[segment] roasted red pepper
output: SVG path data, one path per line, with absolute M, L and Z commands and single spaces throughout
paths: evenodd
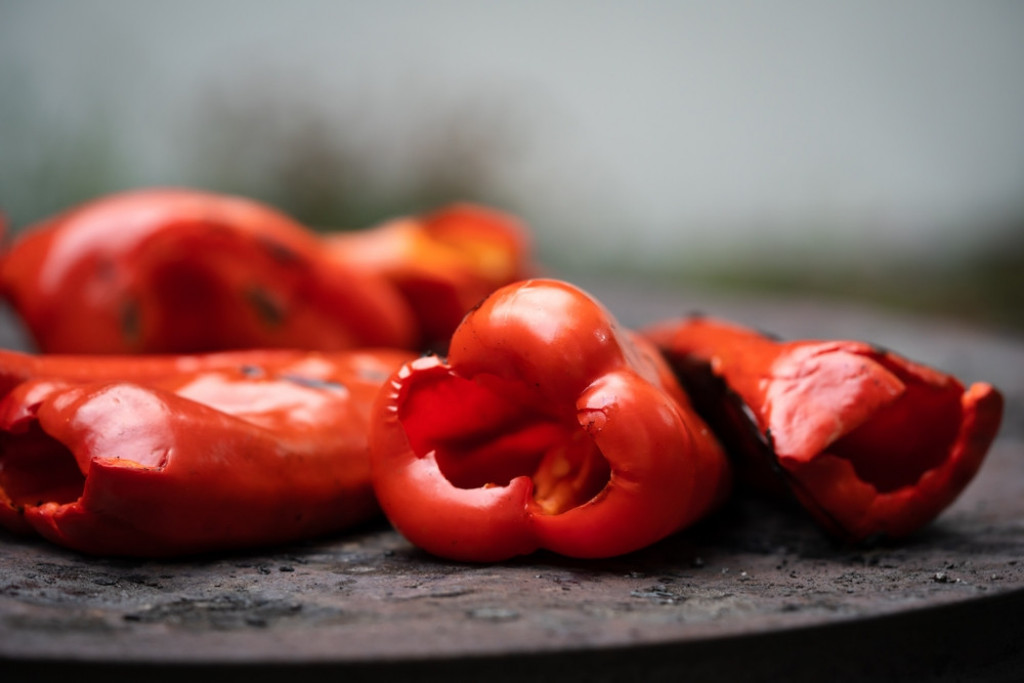
M 369 229 L 327 234 L 324 241 L 332 257 L 347 268 L 364 268 L 389 280 L 404 294 L 415 314 L 422 334 L 422 348 L 444 347 L 464 315 L 483 298 L 499 287 L 532 276 L 534 268 L 530 258 L 530 242 L 528 229 L 512 215 L 479 205 L 460 202 L 425 215 L 399 218 Z
M 370 406 L 383 381 L 411 356 L 407 351 L 365 351 L 324 353 L 242 352 L 185 358 L 126 358 L 30 357 L 9 352 L 0 355 L 5 393 L 0 401 L 0 524 L 16 532 L 36 532 L 53 542 L 88 554 L 148 557 L 180 555 L 277 544 L 344 530 L 379 513 L 371 486 L 367 435 Z
M 967 390 L 957 379 L 868 344 L 852 341 L 776 341 L 756 332 L 722 321 L 699 317 L 659 324 L 644 332 L 669 358 L 703 414 L 754 480 L 772 470 L 782 475 L 784 485 L 824 528 L 843 539 L 854 542 L 879 537 L 904 537 L 932 520 L 957 497 L 974 476 L 998 430 L 1003 406 L 1001 394 L 987 383 L 975 383 Z
M 408 304 L 391 283 L 364 270 L 343 267 L 328 257 L 317 235 L 271 207 L 243 198 L 185 189 L 145 189 L 105 196 L 23 231 L 0 263 L 0 294 L 9 300 L 41 351 L 53 353 L 192 353 L 237 348 L 289 347 L 328 350 L 373 346 L 412 348 L 419 334 Z
M 571 285 L 554 280 L 528 280 L 499 289 L 468 315 L 452 336 L 447 362 L 436 356 L 421 358 L 403 366 L 379 395 L 371 425 L 372 476 L 380 505 L 395 527 L 414 544 L 438 556 L 465 561 L 496 561 L 544 548 L 564 555 L 590 558 L 615 556 L 642 548 L 698 520 L 726 496 L 730 476 L 725 456 L 706 425 L 697 417 L 667 365 L 650 346 L 622 328 L 598 302 Z

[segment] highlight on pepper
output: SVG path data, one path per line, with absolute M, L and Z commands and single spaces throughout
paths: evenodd
M 496 561 L 545 549 L 568 556 L 594 558 L 614 556 L 638 550 L 698 521 L 723 501 L 730 486 L 730 467 L 715 437 L 694 411 L 667 365 L 648 343 L 622 328 L 600 304 L 583 291 L 562 281 L 535 279 L 501 287 L 467 315 L 452 337 L 447 359 L 429 355 L 403 365 L 380 392 L 374 408 L 370 435 L 373 484 L 381 507 L 394 526 L 412 543 L 437 556 L 464 561 Z
M 663 351 L 694 398 L 702 415 L 713 425 L 746 477 L 770 491 L 781 483 L 828 532 L 854 543 L 879 537 L 903 538 L 933 520 L 959 496 L 979 469 L 999 428 L 1004 403 L 999 390 L 982 381 L 965 388 L 958 379 L 869 344 L 853 341 L 778 341 L 732 323 L 699 316 L 656 324 L 643 333 Z

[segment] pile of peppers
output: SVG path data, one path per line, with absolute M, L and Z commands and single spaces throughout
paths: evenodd
M 20 319 L 37 348 L 35 354 L 0 349 L 0 526 L 91 555 L 166 557 L 270 546 L 344 532 L 382 515 L 413 544 L 434 556 L 469 562 L 496 562 L 542 550 L 579 558 L 604 558 L 633 552 L 697 524 L 742 490 L 754 489 L 803 506 L 823 531 L 848 544 L 909 535 L 937 517 L 973 479 L 997 433 L 1003 409 L 1001 393 L 987 383 L 964 386 L 955 378 L 859 341 L 777 341 L 727 321 L 699 318 L 659 321 L 642 330 L 625 329 L 599 301 L 570 283 L 540 276 L 526 225 L 508 213 L 466 202 L 352 231 L 315 232 L 276 209 L 250 199 L 190 189 L 153 187 L 101 197 L 27 228 L 0 253 L 0 296 Z

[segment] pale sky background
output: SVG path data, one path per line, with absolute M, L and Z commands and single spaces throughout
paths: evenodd
M 424 118 L 468 105 L 498 131 L 512 131 L 513 144 L 493 160 L 492 193 L 530 221 L 542 247 L 597 261 L 620 258 L 638 263 L 799 244 L 847 259 L 899 253 L 934 259 L 983 243 L 994 226 L 1024 217 L 1024 1 L 725 2 L 448 1 L 242 0 L 155 2 L 124 0 L 0 0 L 0 109 L 0 206 L 17 204 L 22 215 L 35 207 L 24 198 L 36 182 L 24 174 L 35 153 L 81 121 L 101 120 L 129 163 L 116 182 L 141 185 L 179 183 L 190 140 L 188 125 L 207 98 L 275 86 L 346 122 L 375 153 L 366 175 L 401 186 L 406 144 Z

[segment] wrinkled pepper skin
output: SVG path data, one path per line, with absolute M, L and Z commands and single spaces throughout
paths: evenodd
M 534 275 L 535 266 L 531 263 L 531 240 L 527 227 L 514 216 L 488 207 L 469 203 L 456 203 L 424 215 L 398 218 L 368 229 L 325 234 L 324 241 L 332 257 L 347 268 L 364 268 L 387 279 L 400 290 L 413 310 L 421 332 L 420 347 L 443 349 L 462 318 L 469 310 L 497 288 Z
M 699 520 L 723 500 L 730 486 L 729 464 L 715 438 L 693 411 L 670 369 L 650 346 L 621 328 L 601 305 L 584 292 L 564 282 L 538 279 L 520 282 L 499 289 L 468 315 L 452 336 L 447 362 L 436 356 L 423 357 L 403 366 L 379 394 L 371 423 L 371 457 L 374 488 L 387 518 L 410 542 L 435 555 L 461 561 L 497 561 L 543 549 L 578 558 L 610 557 L 643 548 Z
M 76 354 L 194 353 L 241 348 L 296 348 L 335 350 L 362 347 L 410 348 L 416 343 L 417 329 L 409 306 L 392 284 L 367 272 L 344 268 L 327 258 L 317 235 L 275 209 L 249 199 L 189 189 L 157 188 L 128 191 L 98 198 L 20 232 L 0 263 L 0 293 L 20 316 L 40 352 Z
M 782 475 L 782 483 L 827 531 L 847 542 L 905 537 L 934 519 L 960 494 L 977 472 L 999 428 L 1004 404 L 999 390 L 984 382 L 966 388 L 955 378 L 867 344 L 854 341 L 776 341 L 757 332 L 719 320 L 697 317 L 658 324 L 643 333 L 661 349 L 679 373 L 702 415 L 711 423 L 728 449 L 739 458 L 742 475 L 766 483 L 772 472 Z
M 0 400 L 0 524 L 17 533 L 37 533 L 56 544 L 90 555 L 168 557 L 268 546 L 339 532 L 379 514 L 371 485 L 367 435 L 370 407 L 384 380 L 412 356 L 406 351 L 363 351 L 294 354 L 253 352 L 184 359 L 145 359 L 133 369 L 123 357 L 108 365 L 91 358 L 77 372 L 60 378 L 62 368 L 74 365 L 75 357 L 44 357 L 1 374 L 9 378 L 30 369 L 32 376 L 10 388 Z M 9 365 L 18 354 L 7 354 L 0 362 Z

